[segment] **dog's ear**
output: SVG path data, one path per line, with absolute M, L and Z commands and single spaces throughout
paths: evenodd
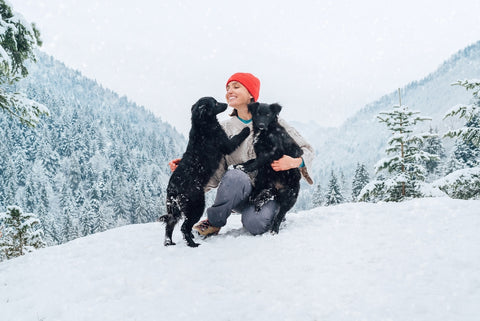
M 204 118 L 208 108 L 205 102 L 198 102 L 192 106 L 191 113 L 193 118 L 198 120 Z
M 253 102 L 255 103 L 251 103 L 248 105 L 248 109 L 249 111 L 252 115 L 255 114 L 256 114 L 257 109 L 258 111 L 259 103 L 257 102 Z
M 275 104 L 271 104 L 270 107 L 271 111 L 276 115 L 278 115 L 280 112 L 282 108 L 282 106 L 277 103 L 273 103 Z
M 214 108 L 217 103 L 217 100 L 215 98 L 211 97 L 206 97 L 206 104 L 208 108 Z

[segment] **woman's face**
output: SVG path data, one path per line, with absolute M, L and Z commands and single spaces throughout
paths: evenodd
M 232 81 L 227 84 L 226 91 L 226 100 L 229 106 L 236 108 L 247 105 L 251 102 L 252 96 L 244 86 L 240 83 L 236 81 Z

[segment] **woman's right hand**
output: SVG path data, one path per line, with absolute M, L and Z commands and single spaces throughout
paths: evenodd
M 167 164 L 169 165 L 172 172 L 175 171 L 175 170 L 178 166 L 179 162 L 180 162 L 181 158 L 177 158 L 177 159 L 172 160 Z

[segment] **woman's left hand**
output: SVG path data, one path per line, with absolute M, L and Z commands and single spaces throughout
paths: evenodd
M 294 168 L 298 168 L 302 163 L 302 159 L 301 157 L 297 158 L 293 158 L 287 155 L 283 155 L 280 159 L 274 161 L 271 165 L 274 171 L 281 171 L 288 170 Z

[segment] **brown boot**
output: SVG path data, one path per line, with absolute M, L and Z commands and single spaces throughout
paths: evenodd
M 217 235 L 219 232 L 221 228 L 219 227 L 212 226 L 208 220 L 208 219 L 201 221 L 194 226 L 193 229 L 198 232 L 199 235 L 207 237 L 208 236 Z

